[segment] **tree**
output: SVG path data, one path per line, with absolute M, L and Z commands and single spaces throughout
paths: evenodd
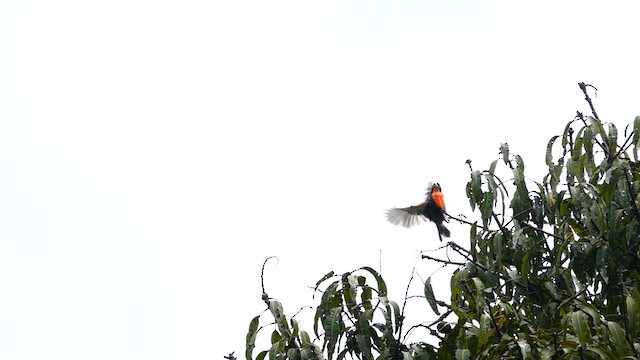
M 364 359 L 640 359 L 640 256 L 640 212 L 638 208 L 640 189 L 640 116 L 625 128 L 621 138 L 615 125 L 602 123 L 588 94 L 591 85 L 579 83 L 593 116 L 580 113 L 566 125 L 562 134 L 551 138 L 546 147 L 547 173 L 540 182 L 526 178 L 523 158 L 510 152 L 507 143 L 500 147 L 501 156 L 484 171 L 473 170 L 469 160 L 470 178 L 466 190 L 471 209 L 480 213 L 477 222 L 451 217 L 469 225 L 470 241 L 467 248 L 451 242 L 447 246 L 465 258 L 461 263 L 422 255 L 426 259 L 458 267 L 451 279 L 451 297 L 448 302 L 437 300 L 428 278 L 424 285 L 424 299 L 440 319 L 419 325 L 440 339 L 438 347 L 422 342 L 406 344 L 403 337 L 404 307 L 388 299 L 384 280 L 373 268 L 366 267 L 340 275 L 330 272 L 317 282 L 316 289 L 321 295 L 315 314 L 314 329 L 315 343 L 308 333 L 300 329 L 294 317 L 285 317 L 281 302 L 267 296 L 263 287 L 263 298 L 275 323 L 271 336 L 271 348 L 257 354 L 256 359 L 341 359 L 348 356 Z M 246 359 L 254 359 L 255 338 L 265 326 L 259 327 L 260 315 L 250 322 L 246 346 Z M 452 312 L 458 321 L 452 325 L 441 321 Z

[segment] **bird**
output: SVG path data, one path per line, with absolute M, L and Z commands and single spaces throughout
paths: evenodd
M 388 221 L 395 225 L 401 225 L 408 228 L 418 224 L 422 221 L 430 220 L 436 224 L 440 241 L 443 241 L 443 237 L 450 237 L 450 231 L 444 226 L 443 222 L 449 222 L 445 217 L 446 209 L 442 189 L 439 183 L 431 183 L 428 188 L 426 194 L 426 200 L 418 205 L 401 208 L 393 208 L 388 210 L 386 214 Z

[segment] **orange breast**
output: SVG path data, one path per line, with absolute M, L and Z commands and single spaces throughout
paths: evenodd
M 433 192 L 431 195 L 431 196 L 433 200 L 439 208 L 444 209 L 445 209 L 444 195 L 440 192 Z

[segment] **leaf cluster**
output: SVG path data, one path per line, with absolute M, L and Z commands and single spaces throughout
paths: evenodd
M 423 255 L 425 259 L 459 267 L 450 279 L 451 297 L 448 302 L 436 300 L 429 278 L 424 284 L 424 303 L 440 316 L 437 321 L 419 324 L 439 339 L 438 347 L 424 342 L 405 344 L 403 334 L 404 308 L 388 299 L 385 281 L 376 271 L 368 267 L 340 275 L 330 272 L 316 283 L 316 291 L 321 294 L 314 318 L 314 340 L 297 326 L 297 321 L 285 317 L 280 303 L 271 299 L 266 300 L 275 328 L 271 336 L 271 349 L 259 353 L 256 359 L 338 359 L 349 358 L 371 359 L 640 359 L 640 204 L 640 164 L 638 154 L 640 147 L 640 116 L 621 131 L 612 123 L 603 123 L 598 117 L 587 91 L 590 85 L 579 83 L 594 116 L 586 116 L 580 112 L 566 125 L 562 134 L 552 137 L 547 145 L 545 160 L 549 172 L 538 182 L 525 176 L 525 160 L 510 151 L 508 144 L 501 144 L 499 158 L 491 163 L 488 170 L 478 171 L 471 167 L 466 192 L 471 209 L 479 215 L 476 222 L 450 217 L 467 224 L 469 229 L 468 248 L 451 242 L 447 246 L 465 259 L 459 263 Z M 247 337 L 247 359 L 252 360 L 259 321 L 257 317 L 252 320 Z M 458 322 L 449 324 L 442 321 L 450 314 L 455 314 Z

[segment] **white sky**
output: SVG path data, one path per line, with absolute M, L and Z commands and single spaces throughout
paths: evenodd
M 512 151 L 524 156 L 529 178 L 542 178 L 546 143 L 580 110 L 588 112 L 576 83 L 584 81 L 599 87 L 596 105 L 602 118 L 623 126 L 640 113 L 640 73 L 638 69 L 639 3 L 546 2 L 553 5 L 522 6 L 506 2 L 360 2 L 108 1 L 2 1 L 0 10 L 0 359 L 219 359 L 233 350 L 242 359 L 248 321 L 263 310 L 259 277 L 263 259 L 275 254 L 280 260 L 267 265 L 266 291 L 283 302 L 288 315 L 312 303 L 310 286 L 330 269 L 340 273 L 363 266 L 381 267 L 395 301 L 401 302 L 413 266 L 424 279 L 439 267 L 419 259 L 420 251 L 439 247 L 432 223 L 408 230 L 385 222 L 384 209 L 420 202 L 428 180 L 442 183 L 450 213 L 472 216 L 463 190 L 469 174 L 464 161 L 471 157 L 476 168 L 487 168 L 502 142 L 509 142 Z M 434 278 L 438 298 L 447 298 L 448 272 L 439 271 Z M 468 228 L 451 223 L 453 241 L 468 246 Z M 415 321 L 433 320 L 433 313 L 423 312 Z M 302 327 L 312 330 L 309 311 Z M 418 283 L 411 293 L 422 293 Z

